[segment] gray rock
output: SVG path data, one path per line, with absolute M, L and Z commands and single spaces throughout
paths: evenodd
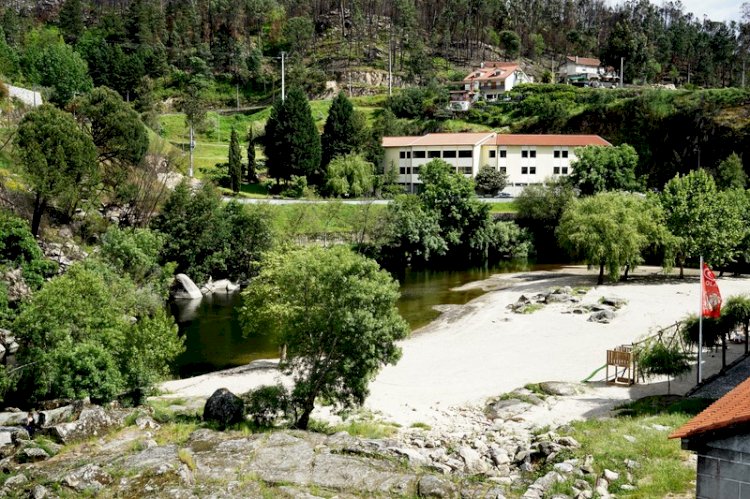
M 626 305 L 627 301 L 625 299 L 609 296 L 611 297 L 602 297 L 600 301 L 602 305 L 607 305 L 618 309 Z
M 605 324 L 610 323 L 615 317 L 615 313 L 608 310 L 601 310 L 603 311 L 596 312 L 591 315 L 588 320 L 590 322 L 604 323 Z
M 620 489 L 627 491 L 632 491 L 636 490 L 636 487 L 634 485 L 628 484 L 624 484 L 620 486 Z
M 625 459 L 624 462 L 625 465 L 628 470 L 632 470 L 636 468 L 640 467 L 640 465 L 637 461 L 629 459 Z
M 432 475 L 425 475 L 419 479 L 417 489 L 419 497 L 434 498 L 449 498 L 455 496 L 455 489 L 452 483 L 446 480 L 441 479 Z
M 17 342 L 13 341 L 8 344 L 6 348 L 7 348 L 7 354 L 12 355 L 16 354 L 19 348 L 19 344 Z
M 66 405 L 55 409 L 40 411 L 38 423 L 40 427 L 47 427 L 71 421 L 75 417 L 76 413 L 75 407 L 72 405 Z
M 112 477 L 98 466 L 93 464 L 88 464 L 69 474 L 63 478 L 62 483 L 68 487 L 80 492 L 86 490 L 99 491 L 107 485 L 111 484 L 113 480 Z
M 410 465 L 415 466 L 425 466 L 430 464 L 430 460 L 425 456 L 419 452 L 413 449 L 406 447 L 402 448 L 390 448 L 391 451 L 400 456 L 406 457 Z
M 48 496 L 49 492 L 48 491 L 44 486 L 40 485 L 36 485 L 32 490 L 29 496 L 33 499 L 44 499 Z
M 604 473 L 604 477 L 608 482 L 612 482 L 618 480 L 619 478 L 619 473 L 613 471 L 605 468 Z
M 498 466 L 506 465 L 510 463 L 510 458 L 507 450 L 495 446 L 490 448 L 490 456 L 494 464 Z
M 27 421 L 27 414 L 24 412 L 0 412 L 0 426 L 16 426 L 25 425 Z
M 49 454 L 44 450 L 40 448 L 36 447 L 24 447 L 17 453 L 15 457 L 16 461 L 25 463 L 28 462 L 37 462 L 49 459 Z
M 467 472 L 472 473 L 482 473 L 487 471 L 487 464 L 482 459 L 480 454 L 475 450 L 467 446 L 463 446 L 458 451 L 459 456 L 463 459 Z
M 160 428 L 160 425 L 152 418 L 148 416 L 141 416 L 136 419 L 135 423 L 138 428 L 142 430 L 151 429 L 156 430 Z
M 235 291 L 239 289 L 239 285 L 233 283 L 227 279 L 224 279 L 213 282 L 213 292 L 230 293 Z
M 570 302 L 572 298 L 569 294 L 555 293 L 547 295 L 545 299 L 545 303 L 549 304 L 556 303 L 565 303 Z
M 173 289 L 173 298 L 178 299 L 195 300 L 202 299 L 203 295 L 195 283 L 185 274 L 177 274 L 175 277 L 175 281 Z
M 573 383 L 549 381 L 547 382 L 543 382 L 539 384 L 540 389 L 546 394 L 556 396 L 571 396 L 576 395 L 581 392 L 581 387 L 578 385 Z
M 580 444 L 575 438 L 568 436 L 563 436 L 565 437 L 560 437 L 557 441 L 558 444 L 565 447 L 572 448 L 580 448 Z
M 22 486 L 28 483 L 28 479 L 23 473 L 16 475 L 9 478 L 5 481 L 4 485 L 10 488 L 14 488 Z
M 489 419 L 497 419 L 508 420 L 514 418 L 527 411 L 532 407 L 532 405 L 521 400 L 515 399 L 507 399 L 490 403 L 485 409 L 485 413 Z
M 557 471 L 562 474 L 571 474 L 575 471 L 575 466 L 572 464 L 568 462 L 563 462 L 561 463 L 556 463 L 553 467 L 555 471 Z
M 78 420 L 68 423 L 63 423 L 44 428 L 43 432 L 62 444 L 67 444 L 73 442 L 90 438 L 94 436 L 101 436 L 121 424 L 114 419 L 101 407 L 95 406 L 81 410 Z
M 207 401 L 204 408 L 203 417 L 204 421 L 210 421 L 218 423 L 221 428 L 226 428 L 227 426 L 239 423 L 244 420 L 244 401 L 240 398 L 225 388 L 222 388 L 215 391 Z
M 636 438 L 630 435 L 623 435 L 623 438 L 630 443 L 634 443 L 638 440 Z

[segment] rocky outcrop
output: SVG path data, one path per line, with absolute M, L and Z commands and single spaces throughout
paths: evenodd
M 204 408 L 203 417 L 204 421 L 214 422 L 218 424 L 221 428 L 225 428 L 231 425 L 239 423 L 244 420 L 244 401 L 239 397 L 235 395 L 225 388 L 222 388 L 215 391 L 207 401 Z
M 231 293 L 235 292 L 240 289 L 239 285 L 234 283 L 227 279 L 223 279 L 215 281 L 208 279 L 210 280 L 199 289 L 203 295 L 207 295 L 215 293 Z
M 92 406 L 81 410 L 77 420 L 71 422 L 56 424 L 42 428 L 41 431 L 59 443 L 66 444 L 105 434 L 122 423 L 101 407 Z
M 186 274 L 176 274 L 172 294 L 175 299 L 196 300 L 202 299 L 203 295 L 195 283 Z
M 0 275 L 0 281 L 4 282 L 6 287 L 8 299 L 9 302 L 17 302 L 23 300 L 31 295 L 31 290 L 24 278 L 22 272 L 21 268 L 7 270 Z

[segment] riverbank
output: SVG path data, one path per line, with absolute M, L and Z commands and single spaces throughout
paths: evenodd
M 697 273 L 681 279 L 653 267 L 644 267 L 631 274 L 630 282 L 596 287 L 596 271 L 582 266 L 572 266 L 553 271 L 505 274 L 467 285 L 462 288 L 480 287 L 491 291 L 463 305 L 443 306 L 443 315 L 402 342 L 403 356 L 398 365 L 386 367 L 371 384 L 371 394 L 364 407 L 384 419 L 406 426 L 419 422 L 435 427 L 455 425 L 462 408 L 481 406 L 486 399 L 528 384 L 549 381 L 579 382 L 604 364 L 607 349 L 633 342 L 694 312 L 700 299 Z M 604 376 L 602 372 L 592 379 L 585 394 L 567 398 L 529 417 L 529 422 L 541 424 L 558 423 L 604 413 L 617 403 L 656 393 L 666 393 L 666 379 L 656 379 L 629 388 L 608 386 L 600 383 Z M 271 362 L 162 383 L 165 398 L 206 397 L 222 386 L 239 393 L 281 379 Z M 578 304 L 552 303 L 530 314 L 517 314 L 507 308 L 523 295 L 530 296 L 563 286 L 586 290 Z M 588 315 L 572 313 L 573 307 L 597 304 L 602 297 L 618 298 L 626 302 L 609 324 L 587 322 Z M 725 277 L 718 280 L 724 298 L 750 291 L 750 279 Z M 683 393 L 693 386 L 694 373 L 672 382 L 672 393 Z M 708 376 L 720 368 L 720 354 L 713 357 L 708 354 L 704 370 Z M 742 350 L 734 347 L 728 357 L 730 362 Z

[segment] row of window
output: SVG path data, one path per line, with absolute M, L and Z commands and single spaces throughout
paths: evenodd
M 438 150 L 421 151 L 417 150 L 418 151 L 400 151 L 400 158 L 403 159 L 422 159 L 427 158 L 431 159 L 440 158 L 442 152 L 442 158 L 448 158 L 452 159 L 457 157 L 460 158 L 473 158 L 473 151 L 469 150 L 446 150 L 442 151 Z
M 440 158 L 450 159 L 457 158 L 473 158 L 472 150 L 429 150 L 427 151 L 421 150 L 415 151 L 400 151 L 399 155 L 400 159 L 423 159 L 427 158 L 431 159 Z M 507 150 L 489 150 L 489 158 L 496 158 L 499 151 L 499 158 L 507 158 Z M 536 158 L 536 150 L 521 150 L 521 158 Z M 554 158 L 568 158 L 568 150 L 556 150 L 553 152 Z
M 419 173 L 420 167 L 400 167 L 399 170 L 400 175 L 412 175 L 410 174 L 418 175 Z M 566 175 L 570 172 L 568 167 L 560 167 L 557 166 L 553 168 L 553 175 Z M 521 174 L 526 175 L 535 175 L 537 172 L 537 168 L 533 166 L 531 167 L 521 167 Z M 456 167 L 456 172 L 469 175 L 473 174 L 472 167 Z M 508 173 L 506 167 L 499 167 L 499 171 L 504 174 Z

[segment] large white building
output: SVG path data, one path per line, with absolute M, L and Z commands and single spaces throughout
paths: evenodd
M 504 191 L 516 196 L 526 185 L 542 183 L 547 178 L 565 176 L 571 174 L 571 164 L 575 159 L 575 148 L 593 145 L 600 146 L 612 146 L 609 142 L 596 135 L 537 135 L 499 134 L 495 132 L 478 133 L 435 133 L 417 137 L 384 137 L 382 143 L 385 150 L 384 159 L 384 169 L 398 169 L 398 182 L 411 192 L 418 190 L 420 184 L 419 167 L 434 159 L 442 159 L 452 165 L 458 173 L 474 177 L 482 166 L 490 166 L 508 175 L 508 185 Z
M 575 82 L 604 81 L 617 81 L 618 77 L 613 68 L 609 67 L 605 68 L 599 59 L 574 56 L 567 56 L 565 60 L 560 65 L 558 69 L 559 76 L 561 81 L 574 83 Z

